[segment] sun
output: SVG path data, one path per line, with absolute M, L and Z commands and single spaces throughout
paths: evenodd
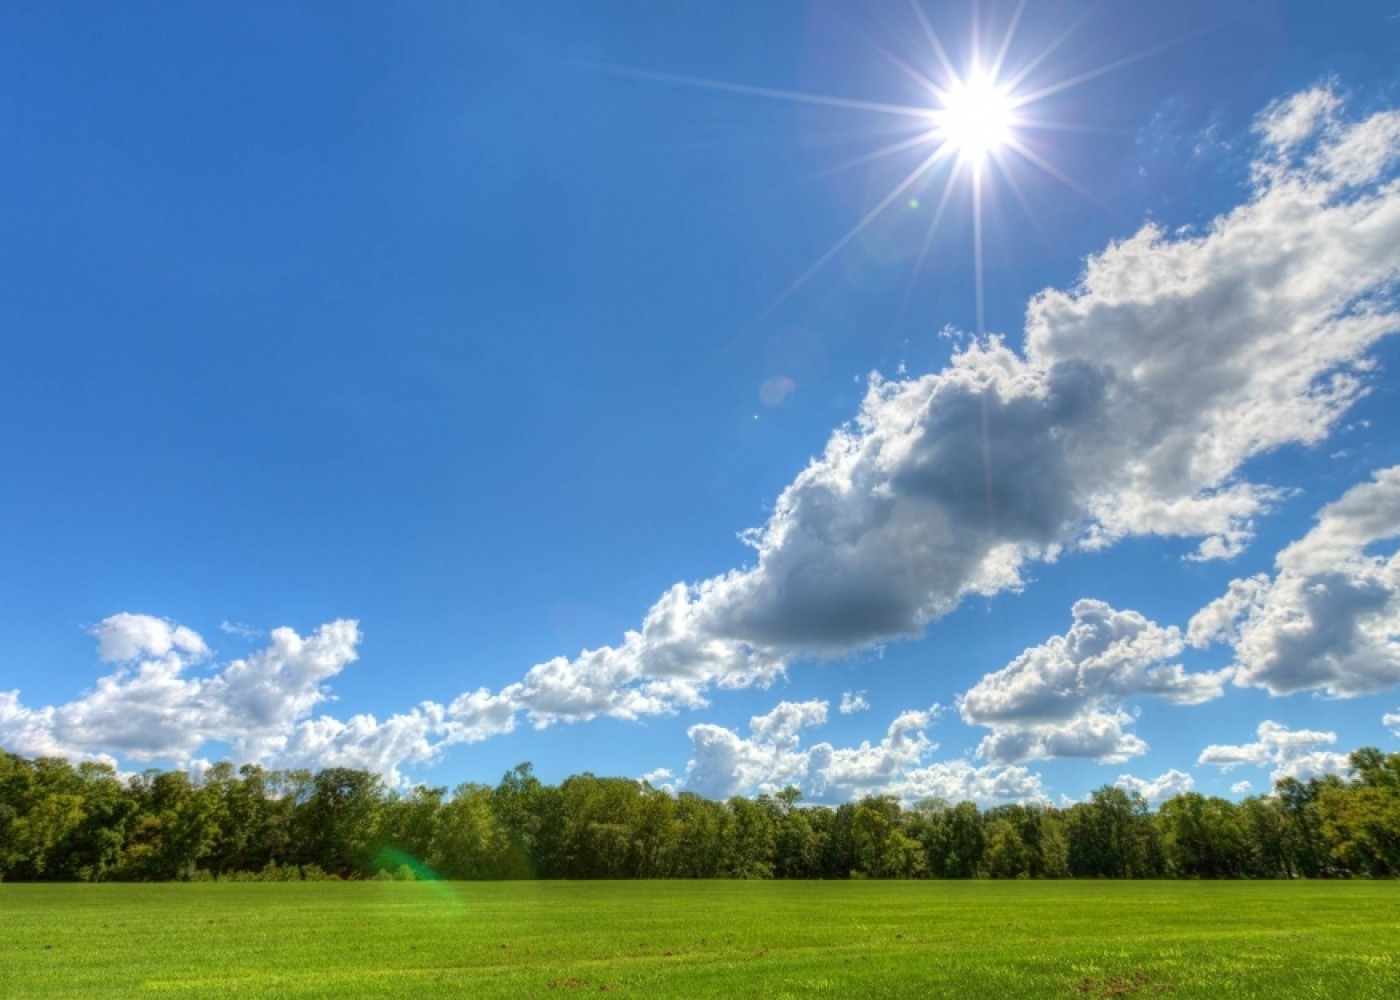
M 940 94 L 941 107 L 931 115 L 937 129 L 938 139 L 945 143 L 974 169 L 980 169 L 988 156 L 999 151 L 1012 141 L 1016 124 L 1015 101 L 1008 88 L 999 86 L 990 76 L 974 71 L 966 80 L 957 80 Z
M 612 67 L 610 71 L 655 81 L 752 97 L 827 107 L 887 122 L 875 132 L 894 137 L 886 144 L 822 172 L 824 176 L 891 158 L 912 159 L 912 166 L 766 308 L 758 321 L 763 321 L 887 212 L 902 205 L 915 212 L 928 203 L 926 233 L 910 269 L 909 290 L 923 270 L 935 235 L 956 191 L 966 185 L 971 213 L 977 334 L 984 333 L 983 203 L 995 186 L 1003 185 L 1031 215 L 1032 210 L 1016 176 L 1028 164 L 1093 202 L 1103 204 L 1096 194 L 1064 172 L 1043 153 L 1046 132 L 1093 131 L 1093 126 L 1044 118 L 1043 100 L 1185 41 L 1171 39 L 1073 75 L 1055 74 L 1050 58 L 1088 18 L 1094 6 L 1022 60 L 1011 50 L 1017 29 L 1031 0 L 1018 0 L 997 46 L 984 45 L 975 0 L 963 57 L 955 60 L 925 15 L 921 0 L 909 0 L 910 8 L 928 48 L 911 60 L 888 50 L 876 39 L 861 35 L 890 66 L 913 83 L 918 96 L 909 104 L 781 89 L 659 72 Z M 1048 78 L 1041 68 L 1052 66 Z

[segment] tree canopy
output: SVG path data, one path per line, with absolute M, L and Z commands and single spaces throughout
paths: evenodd
M 497 785 L 391 790 L 373 773 L 349 769 L 269 771 L 255 765 L 215 764 L 194 781 L 187 772 L 150 770 L 124 781 L 108 765 L 0 753 L 0 878 L 9 881 L 59 881 L 433 877 L 458 879 L 725 878 L 1157 878 L 1393 877 L 1400 873 L 1400 756 L 1365 747 L 1350 754 L 1353 776 L 1279 780 L 1272 794 L 1233 801 L 1189 791 L 1164 801 L 1154 812 L 1136 792 L 1108 785 L 1066 808 L 1027 803 L 980 809 L 974 804 L 926 800 L 907 808 L 891 797 L 874 796 L 836 806 L 802 806 L 797 789 L 720 802 L 682 791 L 678 796 L 631 779 L 575 775 L 554 786 L 543 784 L 527 763 L 508 771 Z

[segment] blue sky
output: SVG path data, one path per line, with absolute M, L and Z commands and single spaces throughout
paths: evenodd
M 491 781 L 523 759 L 549 781 L 588 769 L 721 796 L 796 784 L 815 802 L 866 794 L 1054 802 L 1118 780 L 1154 797 L 1189 787 L 1227 796 L 1343 766 L 1339 753 L 1400 739 L 1400 445 L 1395 441 L 1400 221 L 1400 10 L 1392 3 L 1066 3 L 806 4 L 3 5 L 0 9 L 0 519 L 0 744 L 13 751 L 111 759 L 127 771 L 229 758 L 282 766 L 369 766 L 395 782 Z M 1005 143 L 980 160 L 956 127 L 957 78 L 1026 102 L 1005 116 Z

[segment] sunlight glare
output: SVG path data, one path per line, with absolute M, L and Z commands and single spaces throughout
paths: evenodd
M 980 167 L 988 155 L 996 152 L 1010 141 L 1015 123 L 1013 100 L 1005 88 L 997 86 L 993 80 L 979 73 L 974 73 L 965 80 L 957 80 L 942 96 L 942 108 L 935 115 L 940 135 L 946 143 L 975 168 Z

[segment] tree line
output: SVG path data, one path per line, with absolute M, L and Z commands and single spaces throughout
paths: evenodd
M 1278 781 L 1272 794 L 1234 802 L 1189 791 L 1169 799 L 1153 811 L 1138 793 L 1106 785 L 1072 806 L 1006 805 L 985 809 L 931 798 L 906 808 L 890 796 L 873 796 L 835 807 L 802 805 L 795 787 L 773 795 L 715 801 L 687 792 L 674 795 L 631 779 L 576 775 L 554 786 L 540 782 L 528 763 L 515 767 L 495 787 L 479 784 L 395 791 L 370 772 L 341 768 L 278 771 L 219 763 L 194 780 L 187 772 L 151 770 L 123 782 L 109 765 L 0 753 L 0 881 L 73 881 L 431 877 L 456 879 L 729 878 L 1208 878 L 1393 877 L 1400 873 L 1400 756 L 1366 747 L 1351 754 L 1352 775 Z

